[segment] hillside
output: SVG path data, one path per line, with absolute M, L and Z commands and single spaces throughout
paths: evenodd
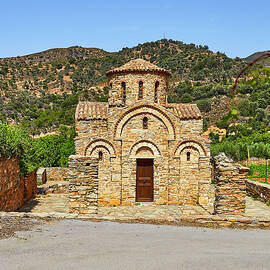
M 243 59 L 247 62 L 251 62 L 255 60 L 255 59 L 259 57 L 265 53 L 270 52 L 270 50 L 268 51 L 256 52 L 245 58 Z M 270 67 L 270 58 L 266 58 L 268 59 L 265 59 L 259 62 L 262 65 L 268 67 Z
M 198 46 L 177 41 L 163 39 L 155 42 L 149 42 L 130 48 L 124 48 L 118 52 L 108 52 L 95 48 L 85 48 L 77 46 L 66 48 L 51 49 L 46 51 L 25 56 L 5 58 L 0 59 L 0 102 L 1 108 L 0 121 L 8 121 L 12 123 L 19 123 L 30 130 L 34 134 L 43 133 L 54 130 L 62 124 L 67 125 L 74 125 L 74 110 L 79 98 L 89 100 L 106 101 L 108 94 L 106 72 L 112 68 L 117 67 L 132 59 L 143 58 L 171 71 L 172 75 L 169 87 L 169 102 L 196 102 L 206 117 L 206 122 L 215 123 L 223 119 L 230 107 L 230 100 L 227 96 L 228 90 L 239 71 L 245 66 L 245 62 L 239 58 L 232 59 L 221 53 L 212 53 L 207 46 Z

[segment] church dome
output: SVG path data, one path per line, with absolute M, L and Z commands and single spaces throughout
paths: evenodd
M 114 73 L 131 72 L 136 72 L 140 71 L 145 72 L 157 72 L 164 73 L 169 76 L 172 75 L 168 71 L 153 64 L 143 59 L 134 59 L 136 60 L 132 60 L 125 64 L 120 67 L 113 69 L 107 72 L 107 75 L 116 74 Z

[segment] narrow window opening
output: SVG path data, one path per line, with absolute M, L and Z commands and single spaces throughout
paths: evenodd
M 143 129 L 148 129 L 148 119 L 149 118 L 145 117 L 143 119 Z
M 187 161 L 190 161 L 191 153 L 189 152 L 187 152 Z
M 122 101 L 125 105 L 126 101 L 126 83 L 124 82 L 121 83 L 122 93 Z
M 155 84 L 154 98 L 154 102 L 157 103 L 158 101 L 158 93 L 159 83 L 157 80 Z
M 138 98 L 141 99 L 143 98 L 143 83 L 141 80 L 139 83 L 139 94 Z
M 103 161 L 103 152 L 101 151 L 99 151 L 98 156 L 99 161 Z
M 112 83 L 110 83 L 110 87 L 112 90 Z

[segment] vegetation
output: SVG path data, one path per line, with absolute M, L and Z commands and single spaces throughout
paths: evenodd
M 227 134 L 221 143 L 216 142 L 211 148 L 212 154 L 216 155 L 221 152 L 223 152 L 237 160 L 243 160 L 248 158 L 248 151 L 250 157 L 270 158 L 270 113 L 268 107 L 270 104 L 270 68 L 260 67 L 256 67 L 256 69 L 248 72 L 247 76 L 240 81 L 236 98 L 237 102 L 234 103 L 234 108 L 226 114 L 223 117 L 216 125 L 220 128 L 226 128 Z
M 265 178 L 266 176 L 266 170 L 267 172 L 267 177 L 269 177 L 270 175 L 270 165 L 267 166 L 267 169 L 265 164 L 254 164 L 249 166 L 250 167 L 249 176 L 253 176 Z
M 248 153 L 249 151 L 249 156 L 270 159 L 270 133 L 255 133 L 248 136 L 240 136 L 236 135 L 234 136 L 230 136 L 226 138 L 220 143 L 212 144 L 211 147 L 211 152 L 213 156 L 217 155 L 222 152 L 238 161 L 245 160 L 248 158 Z
M 18 127 L 5 124 L 0 124 L 0 156 L 8 158 L 15 156 L 20 159 L 21 172 L 25 174 L 33 171 L 39 167 L 49 167 L 56 166 L 67 167 L 68 163 L 68 156 L 75 152 L 74 140 L 75 134 L 75 129 L 61 126 L 59 130 L 60 135 L 50 135 L 36 139 L 34 139 L 28 135 L 26 131 Z

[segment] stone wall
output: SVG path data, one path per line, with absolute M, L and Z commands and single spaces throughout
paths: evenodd
M 247 195 L 253 197 L 258 198 L 260 201 L 265 202 L 270 202 L 270 185 L 262 183 L 249 180 L 247 180 L 246 183 L 247 191 Z
M 47 181 L 67 181 L 68 179 L 68 168 L 58 167 L 49 167 L 45 168 L 46 171 Z
M 12 211 L 16 210 L 22 206 L 24 201 L 24 183 L 20 176 L 20 172 L 19 163 L 18 159 L 14 158 L 8 159 L 0 158 L 0 211 Z
M 37 191 L 37 175 L 36 171 L 33 172 L 27 175 L 22 177 L 22 180 L 24 184 L 24 202 L 25 202 L 35 197 L 36 197 Z
M 37 193 L 36 174 L 35 172 L 27 176 L 20 177 L 20 172 L 19 163 L 18 159 L 14 158 L 8 159 L 0 158 L 0 211 L 14 211 L 22 207 L 24 203 L 34 197 Z
M 222 215 L 241 215 L 245 213 L 246 181 L 246 177 L 248 173 L 249 169 L 240 165 L 235 163 L 230 159 L 223 153 L 214 158 L 214 170 L 216 186 L 216 192 L 214 208 L 214 213 Z
M 82 214 L 86 214 L 93 215 L 97 214 L 98 208 L 98 168 L 99 164 L 98 159 L 87 156 L 83 156 L 73 155 L 69 157 L 69 169 L 68 173 L 69 185 L 69 208 L 71 213 Z

